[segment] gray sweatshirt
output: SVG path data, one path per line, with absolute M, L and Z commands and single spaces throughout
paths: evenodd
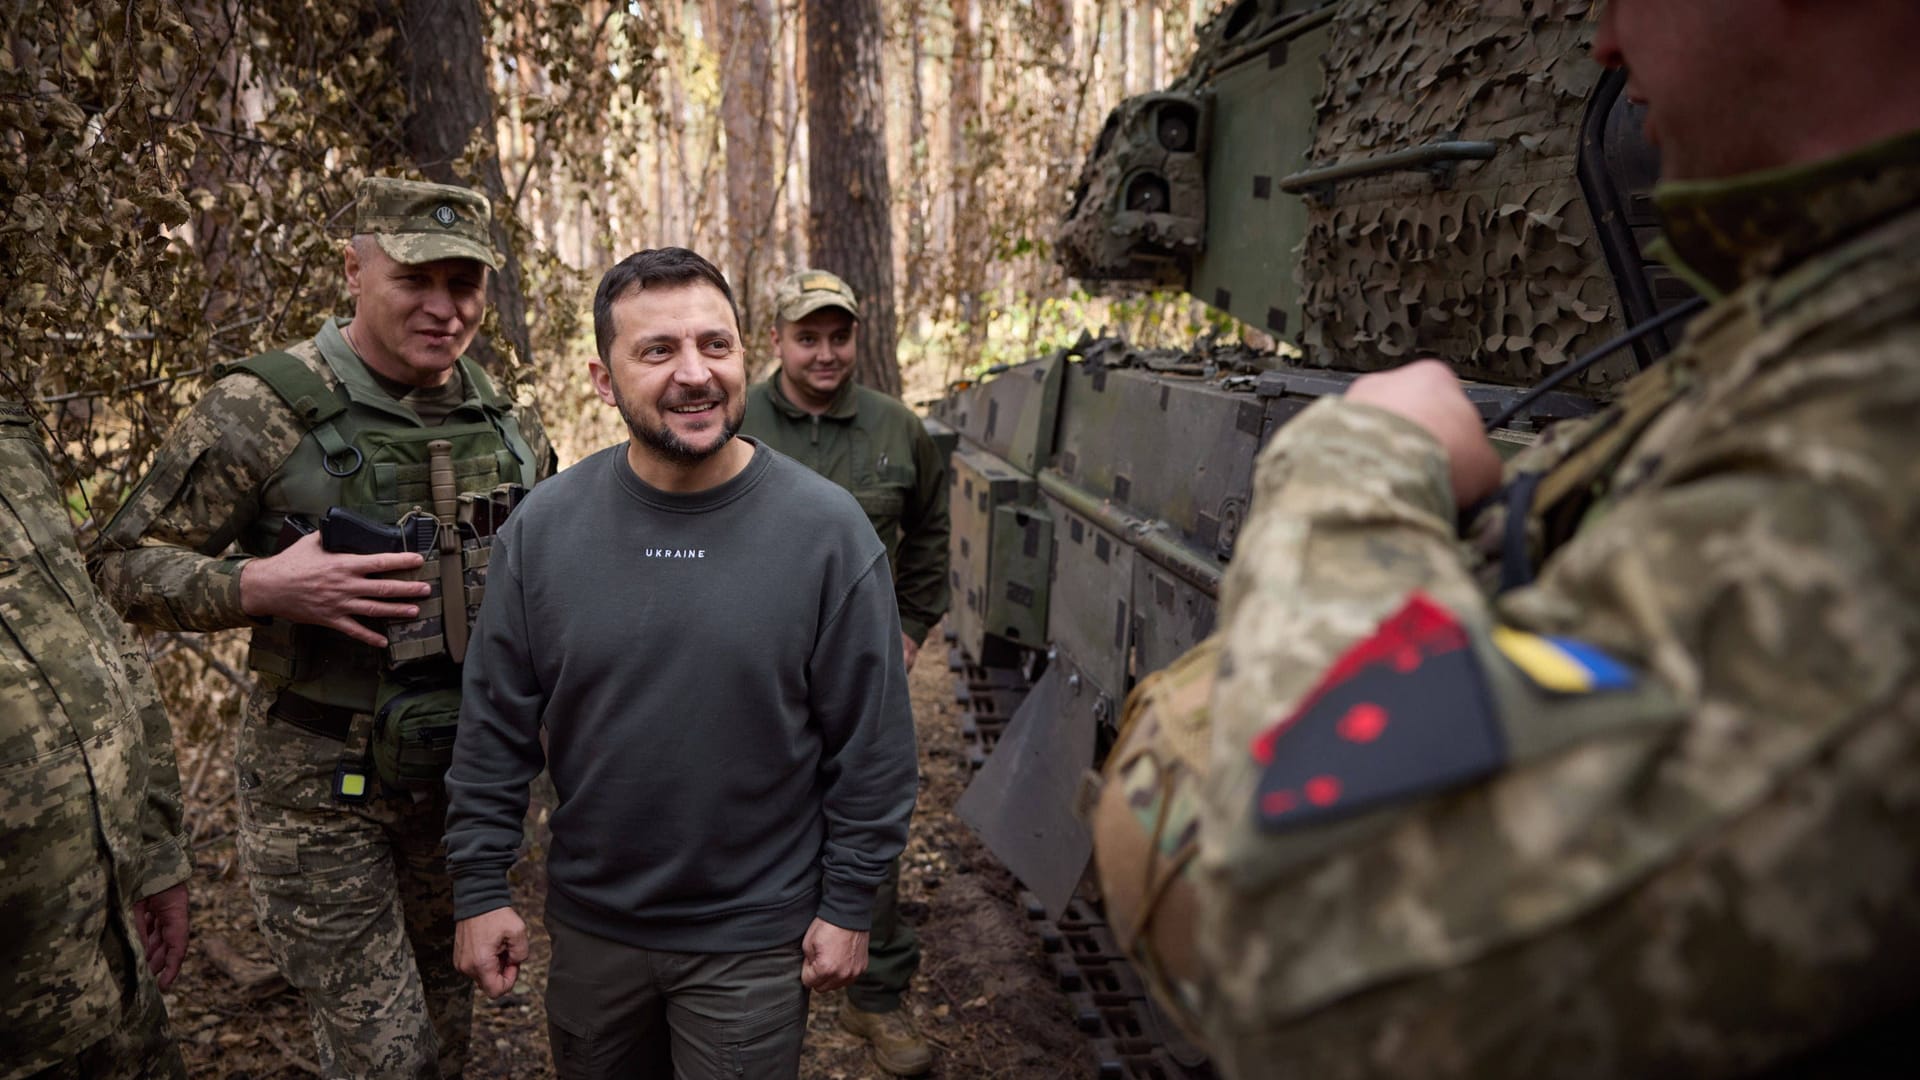
M 494 542 L 485 601 L 466 660 L 462 717 L 451 770 L 447 842 L 458 919 L 510 904 L 507 871 L 517 857 L 530 782 L 547 763 L 558 793 L 548 864 L 548 913 L 574 928 L 646 948 L 695 952 L 746 952 L 796 941 L 816 916 L 845 929 L 868 929 L 874 892 L 903 845 L 916 791 L 916 760 L 897 609 L 883 547 L 851 495 L 763 445 L 739 476 L 703 493 L 671 494 L 652 488 L 632 473 L 624 444 L 597 453 L 535 488 Z

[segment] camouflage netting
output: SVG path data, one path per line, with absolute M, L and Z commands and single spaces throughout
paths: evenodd
M 1315 202 L 1299 269 L 1307 327 L 1303 340 L 1310 363 L 1357 369 L 1392 367 L 1423 351 L 1453 359 L 1463 376 L 1509 383 L 1529 382 L 1623 329 L 1617 296 L 1576 178 L 1581 122 L 1601 68 L 1586 56 L 1595 5 L 1584 0 L 1392 0 L 1386 3 L 1344 0 L 1333 29 L 1313 155 L 1315 163 L 1345 162 L 1451 138 L 1494 141 L 1499 149 L 1493 161 L 1461 163 L 1445 188 L 1424 171 L 1406 171 L 1339 183 L 1328 202 Z M 1582 377 L 1590 390 L 1610 386 L 1633 373 L 1630 358 L 1609 360 Z

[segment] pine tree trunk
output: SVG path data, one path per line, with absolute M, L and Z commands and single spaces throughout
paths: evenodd
M 955 292 L 965 336 L 966 357 L 977 356 L 986 337 L 981 301 L 988 258 L 986 224 L 975 206 L 978 183 L 982 178 L 974 158 L 971 128 L 979 122 L 982 102 L 981 19 L 979 0 L 954 0 L 951 6 L 954 23 L 949 112 L 949 180 L 952 209 L 953 244 L 950 283 Z
M 878 0 L 806 0 L 807 83 L 806 89 L 809 136 L 809 244 L 813 266 L 840 274 L 860 296 L 863 319 L 855 370 L 857 378 L 869 387 L 894 396 L 901 394 L 901 378 L 895 353 L 897 342 L 882 63 L 882 26 Z
M 806 197 L 803 154 L 807 136 L 800 88 L 804 83 L 805 54 L 799 24 L 804 21 L 795 2 L 783 3 L 779 38 L 784 67 L 781 93 L 784 140 L 782 155 L 783 214 L 780 231 L 786 268 L 798 268 L 809 264 L 805 232 Z
M 485 27 L 477 0 L 402 0 L 403 29 L 394 46 L 402 68 L 411 109 L 405 131 L 407 146 L 414 163 L 430 180 L 467 185 L 453 167 L 478 132 L 488 146 L 476 165 L 479 185 L 493 205 L 493 245 L 503 256 L 501 269 L 493 275 L 488 296 L 498 315 L 500 331 L 523 364 L 532 362 L 520 261 L 505 222 L 513 207 L 509 207 L 495 142 L 495 105 L 487 76 Z M 503 369 L 503 351 L 496 343 L 477 337 L 471 353 L 483 366 L 496 371 Z
M 1109 110 L 1120 103 L 1127 95 L 1127 78 L 1129 37 L 1127 31 L 1125 0 L 1100 0 L 1100 32 L 1096 47 L 1098 54 L 1106 65 L 1105 74 L 1105 100 L 1100 103 L 1102 111 Z
M 1077 67 L 1075 5 L 1072 0 L 1042 0 L 1039 9 L 1042 23 L 1061 44 L 1060 55 L 1065 61 L 1054 76 L 1054 114 L 1058 120 L 1050 129 L 1046 181 L 1053 190 L 1068 190 L 1077 164 L 1075 157 L 1077 134 L 1076 125 L 1081 113 L 1081 97 L 1076 90 L 1082 82 Z
M 911 0 L 908 12 L 910 104 L 908 208 L 906 233 L 908 247 L 903 295 L 909 310 L 924 310 L 928 248 L 926 189 L 928 161 L 928 135 L 922 85 L 925 63 L 925 13 L 920 0 Z
M 710 19 L 719 53 L 722 84 L 721 118 L 724 131 L 727 204 L 727 264 L 741 309 L 742 331 L 748 341 L 757 343 L 766 324 L 766 302 L 775 261 L 780 256 L 771 243 L 776 188 L 772 152 L 774 127 L 771 24 L 772 12 L 768 0 L 710 0 Z

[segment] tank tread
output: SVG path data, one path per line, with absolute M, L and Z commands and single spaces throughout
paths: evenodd
M 1067 997 L 1080 1030 L 1088 1034 L 1099 1080 L 1211 1080 L 1215 1075 L 1203 1052 L 1189 1042 L 1156 1006 L 1095 905 L 1076 895 L 1058 919 L 1050 919 L 1037 897 L 1023 891 L 1021 898 L 1027 915 L 1054 972 L 1056 983 Z
M 1019 901 L 1079 1027 L 1088 1037 L 1096 1075 L 1102 1080 L 1213 1080 L 1216 1075 L 1206 1057 L 1159 1009 L 1114 937 L 1098 904 L 1076 894 L 1058 918 L 1050 918 L 1039 898 L 1023 889 Z M 1032 684 L 1019 668 L 978 665 L 956 647 L 949 650 L 949 667 L 955 674 L 955 699 L 961 710 L 961 731 L 967 742 L 970 762 L 977 770 L 991 751 Z
M 966 742 L 969 765 L 976 770 L 981 767 L 998 742 L 1008 722 L 1028 692 L 1028 684 L 1017 669 L 984 667 L 963 663 L 955 678 L 955 702 L 962 708 L 961 733 Z

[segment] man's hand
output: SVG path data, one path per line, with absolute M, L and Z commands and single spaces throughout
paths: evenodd
M 270 616 L 332 628 L 373 647 L 385 647 L 387 638 L 358 621 L 362 618 L 409 619 L 418 617 L 418 606 L 405 601 L 426 598 L 432 591 L 428 582 L 382 578 L 375 575 L 415 569 L 423 564 L 422 555 L 412 552 L 365 555 L 325 551 L 317 533 L 305 536 L 274 556 L 250 560 L 242 566 L 240 577 L 243 610 L 250 616 Z
M 911 671 L 920 648 L 904 631 L 902 635 L 904 665 L 907 670 Z
M 496 999 L 506 994 L 515 984 L 520 967 L 527 957 L 529 948 L 525 923 L 511 907 L 503 907 L 457 922 L 454 946 L 456 968 L 475 982 L 487 998 Z
M 161 989 L 169 988 L 178 974 L 188 945 L 190 904 L 185 882 L 133 902 L 136 929 L 141 937 L 151 971 Z
M 819 992 L 837 990 L 849 984 L 867 969 L 869 932 L 845 930 L 816 917 L 804 936 L 802 982 L 808 989 Z
M 1424 359 L 1393 370 L 1367 375 L 1356 380 L 1345 394 L 1347 400 L 1395 413 L 1427 430 L 1440 444 L 1448 457 L 1455 507 L 1470 506 L 1495 490 L 1500 484 L 1502 461 L 1483 431 L 1479 411 L 1467 398 L 1452 370 L 1439 360 Z

